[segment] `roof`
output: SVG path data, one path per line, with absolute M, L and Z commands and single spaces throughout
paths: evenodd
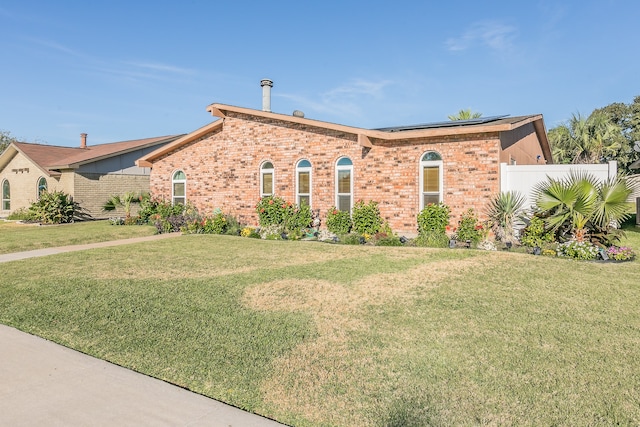
M 180 138 L 148 154 L 137 161 L 138 166 L 149 168 L 156 159 L 213 131 L 223 126 L 224 120 L 230 112 L 258 117 L 284 121 L 352 134 L 357 136 L 358 143 L 364 147 L 373 147 L 372 139 L 382 142 L 415 139 L 420 139 L 446 136 L 510 131 L 532 122 L 547 161 L 551 161 L 551 154 L 542 115 L 516 116 L 517 117 L 499 116 L 477 119 L 416 125 L 374 129 L 367 129 L 343 125 L 300 117 L 246 108 L 215 103 L 208 106 L 207 110 L 213 115 L 222 119 L 214 122 Z
M 162 143 L 168 143 L 183 135 L 169 135 L 149 138 L 86 146 L 85 148 L 79 147 L 65 147 L 40 144 L 17 142 L 10 144 L 0 157 L 0 169 L 6 166 L 10 160 L 19 152 L 23 154 L 50 176 L 58 174 L 60 169 L 75 169 L 85 164 L 120 155 L 143 148 L 152 147 Z

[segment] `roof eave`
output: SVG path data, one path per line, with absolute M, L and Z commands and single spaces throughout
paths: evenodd
M 217 120 L 196 130 L 188 134 L 184 135 L 169 143 L 157 149 L 135 161 L 135 164 L 139 167 L 152 167 L 155 160 L 164 155 L 178 148 L 215 130 L 223 125 L 224 120 Z

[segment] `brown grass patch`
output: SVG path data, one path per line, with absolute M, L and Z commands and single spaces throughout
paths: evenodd
M 249 307 L 260 310 L 275 310 L 300 311 L 312 314 L 319 334 L 318 339 L 302 344 L 289 354 L 276 361 L 273 376 L 264 383 L 262 390 L 266 400 L 282 411 L 301 415 L 313 422 L 327 421 L 341 425 L 367 425 L 368 421 L 362 417 L 374 408 L 360 408 L 353 406 L 362 400 L 348 398 L 350 394 L 366 393 L 368 388 L 376 385 L 353 383 L 363 377 L 362 372 L 372 370 L 372 365 L 384 363 L 364 350 L 360 355 L 350 341 L 352 333 L 366 332 L 369 327 L 358 313 L 369 307 L 387 303 L 392 300 L 397 303 L 415 298 L 418 290 L 423 293 L 485 264 L 485 257 L 479 256 L 467 259 L 426 263 L 399 273 L 379 274 L 368 276 L 355 283 L 347 285 L 320 280 L 284 280 L 261 284 L 247 290 L 243 302 Z M 327 414 L 332 414 L 330 420 L 326 419 Z

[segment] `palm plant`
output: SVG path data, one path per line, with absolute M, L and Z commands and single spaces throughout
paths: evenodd
M 118 208 L 118 207 L 122 207 L 125 213 L 125 218 L 130 218 L 131 214 L 131 205 L 140 201 L 140 197 L 133 192 L 126 192 L 123 196 L 117 195 L 112 195 L 109 199 L 103 206 L 103 210 L 108 211 L 112 211 Z
M 538 215 L 545 219 L 545 227 L 554 232 L 558 241 L 591 239 L 595 243 L 606 245 L 618 239 L 620 234 L 617 225 L 631 215 L 631 207 L 626 200 L 634 190 L 635 185 L 621 176 L 615 177 L 600 184 L 591 174 L 572 171 L 566 179 L 550 179 L 535 186 L 533 191 Z
M 522 217 L 525 200 L 525 196 L 521 193 L 516 191 L 500 192 L 489 204 L 487 211 L 487 215 L 492 225 L 493 230 L 497 240 L 507 243 L 513 244 L 516 240 L 515 235 L 515 227 L 518 220 Z
M 471 119 L 480 118 L 482 115 L 482 113 L 476 112 L 472 112 L 472 110 L 470 109 L 461 109 L 457 114 L 453 115 L 449 115 L 448 118 L 453 121 L 462 120 L 467 120 Z

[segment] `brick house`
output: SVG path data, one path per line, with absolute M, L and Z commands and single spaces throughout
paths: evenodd
M 86 142 L 86 134 L 81 134 L 80 147 L 67 147 L 15 142 L 9 145 L 0 155 L 0 216 L 5 217 L 13 211 L 23 208 L 28 208 L 32 202 L 36 201 L 43 189 L 50 191 L 62 191 L 72 196 L 89 215 L 95 218 L 105 217 L 102 207 L 109 197 L 115 194 L 123 194 L 128 191 L 149 192 L 149 169 L 136 166 L 135 160 L 180 137 L 181 135 L 157 137 L 89 146 Z
M 263 111 L 220 104 L 211 105 L 206 109 L 219 119 L 139 159 L 138 166 L 151 168 L 150 185 L 152 195 L 180 203 L 189 202 L 207 215 L 217 208 L 234 215 L 243 223 L 257 225 L 256 204 L 262 196 L 273 194 L 295 203 L 305 202 L 320 213 L 323 225 L 330 206 L 349 211 L 357 200 L 377 200 L 382 215 L 394 231 L 407 235 L 416 233 L 418 212 L 428 203 L 442 201 L 452 208 L 452 223 L 467 209 L 474 208 L 481 217 L 489 200 L 500 191 L 500 163 L 517 164 L 551 164 L 552 158 L 542 116 L 496 117 L 379 129 L 363 129 L 309 119 L 297 112 L 290 116 L 271 112 L 268 103 L 263 102 Z

